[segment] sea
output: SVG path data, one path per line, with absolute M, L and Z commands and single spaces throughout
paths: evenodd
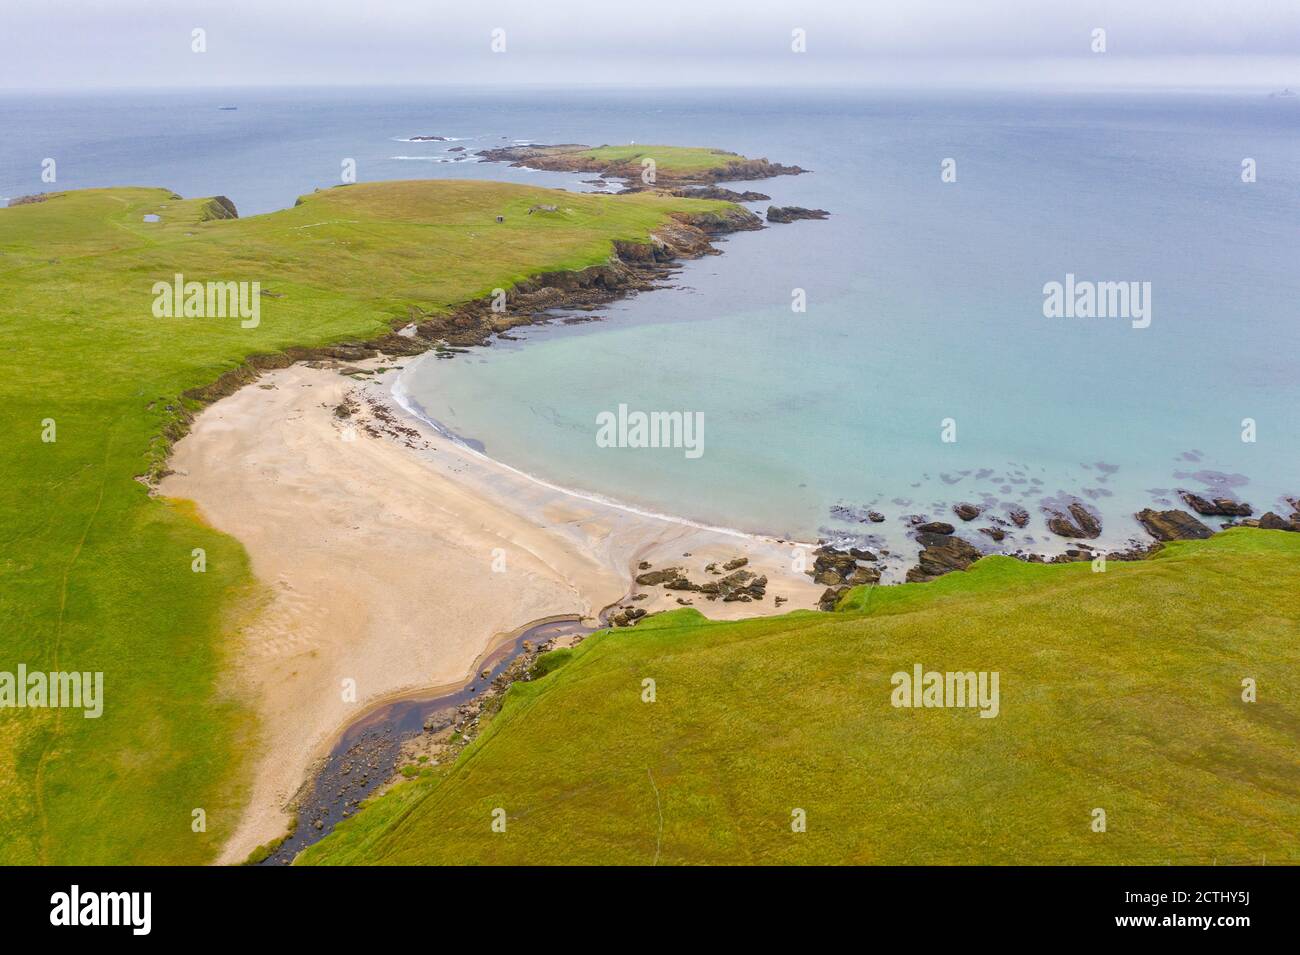
M 1289 514 L 1284 498 L 1300 494 L 1300 99 L 1259 90 L 1077 93 L 839 90 L 375 89 L 279 89 L 0 95 L 0 197 L 96 186 L 164 186 L 187 196 L 227 195 L 245 218 L 291 206 L 299 195 L 338 184 L 345 161 L 353 160 L 358 180 L 480 178 L 589 192 L 592 177 L 478 162 L 478 149 L 527 143 L 707 145 L 805 168 L 807 173 L 727 186 L 771 195 L 748 206 L 761 215 L 770 204 L 828 210 L 829 219 L 780 224 L 719 239 L 721 254 L 683 263 L 661 288 L 523 330 L 452 359 L 411 362 L 396 385 L 405 401 L 443 429 L 517 469 L 578 493 L 701 523 L 804 540 L 843 539 L 897 546 L 918 518 L 949 521 L 983 549 L 1060 549 L 1044 518 L 1077 502 L 1102 521 L 1104 545 L 1142 537 L 1134 511 L 1182 506 L 1179 491 L 1228 497 Z M 701 424 L 699 448 L 607 446 L 598 422 L 623 412 L 680 412 Z M 1052 283 L 1072 291 L 1099 286 L 1105 315 L 1050 307 Z M 1017 506 L 1032 515 L 1029 526 L 997 544 L 976 529 L 999 524 Z M 968 525 L 951 514 L 955 503 L 973 503 L 984 512 Z M 57 180 L 41 181 L 52 158 Z

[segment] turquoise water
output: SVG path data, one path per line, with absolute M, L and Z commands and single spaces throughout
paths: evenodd
M 539 327 L 452 361 L 424 361 L 403 381 L 428 414 L 512 465 L 563 485 L 711 523 L 803 537 L 875 532 L 893 540 L 908 513 L 938 516 L 955 501 L 1026 506 L 1036 521 L 1015 545 L 1046 541 L 1039 509 L 1077 496 L 1101 513 L 1110 539 L 1135 533 L 1134 509 L 1173 501 L 1174 488 L 1232 491 L 1262 509 L 1300 491 L 1300 255 L 1300 102 L 1258 94 L 1005 96 L 676 91 L 483 93 L 465 90 L 245 91 L 0 97 L 0 198 L 57 188 L 131 184 L 166 186 L 190 196 L 228 194 L 244 216 L 290 206 L 297 195 L 337 183 L 342 158 L 356 159 L 359 179 L 477 177 L 578 189 L 586 178 L 455 160 L 454 144 L 471 151 L 516 140 L 708 144 L 807 167 L 812 174 L 753 183 L 778 203 L 827 208 L 833 217 L 733 236 L 718 244 L 725 254 L 686 264 L 673 285 L 602 309 L 601 323 Z M 1071 274 L 1092 280 L 1152 283 L 1151 327 L 1135 330 L 1126 319 L 1044 319 L 1042 286 Z M 705 453 L 693 460 L 674 449 L 598 448 L 595 416 L 625 403 L 633 410 L 701 412 Z M 58 183 L 39 181 L 43 157 L 58 159 Z M 1240 182 L 1244 157 L 1257 160 L 1258 182 Z M 1257 421 L 1258 441 L 1239 440 L 1246 416 Z M 957 161 L 957 182 L 941 182 L 940 162 Z M 956 419 L 957 442 L 940 441 L 943 419 Z M 866 507 L 886 514 L 885 525 L 857 522 Z M 807 312 L 790 311 L 795 287 L 807 291 Z M 458 138 L 445 144 L 403 141 L 429 134 Z
M 1297 274 L 1300 151 L 1295 104 L 1258 97 L 841 101 L 836 110 L 758 114 L 746 128 L 761 154 L 815 170 L 811 175 L 753 183 L 779 203 L 824 207 L 833 217 L 733 236 L 720 245 L 726 254 L 685 265 L 673 291 L 650 292 L 602 310 L 600 324 L 539 328 L 457 360 L 424 362 L 402 383 L 426 413 L 498 458 L 557 483 L 701 521 L 804 538 L 870 532 L 896 541 L 906 514 L 941 516 L 957 501 L 1040 511 L 1078 498 L 1101 515 L 1110 541 L 1138 533 L 1132 512 L 1150 505 L 1176 506 L 1175 488 L 1233 493 L 1262 508 L 1300 490 L 1300 278 Z M 1044 318 L 1043 285 L 1069 273 L 1092 280 L 1151 282 L 1152 324 L 1137 330 L 1124 318 Z M 701 412 L 705 422 L 704 455 L 690 460 L 680 450 L 597 447 L 595 416 L 623 404 L 632 409 Z M 1014 546 L 1047 542 L 1038 516 Z M 1260 180 L 1240 182 L 1242 158 L 1256 159 Z M 957 182 L 941 182 L 940 161 L 957 159 Z M 793 288 L 807 290 L 807 313 L 790 310 Z M 883 526 L 859 522 L 868 507 L 889 517 Z M 1256 420 L 1257 441 L 1242 442 L 1242 420 Z M 941 421 L 955 420 L 956 442 L 941 441 Z

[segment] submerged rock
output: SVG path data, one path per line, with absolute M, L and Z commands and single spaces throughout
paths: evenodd
M 1185 502 L 1200 515 L 1207 516 L 1247 517 L 1252 513 L 1252 508 L 1248 504 L 1224 497 L 1217 497 L 1212 500 L 1208 500 L 1188 491 L 1181 491 L 1180 495 Z
M 963 502 L 954 505 L 953 511 L 962 521 L 970 521 L 979 516 L 981 512 L 981 508 L 973 504 Z
M 1060 512 L 1051 512 L 1048 522 L 1048 528 L 1054 533 L 1066 538 L 1095 538 L 1099 536 L 1102 529 L 1100 521 L 1081 503 L 1074 502 L 1069 505 L 1069 518 Z
M 917 525 L 916 529 L 920 534 L 943 535 L 950 535 L 954 533 L 954 526 L 946 522 L 935 521 Z
M 803 219 L 826 219 L 830 215 L 829 211 L 818 209 L 807 209 L 802 207 L 792 206 L 783 207 L 769 206 L 766 215 L 767 222 L 782 223 L 789 223 Z

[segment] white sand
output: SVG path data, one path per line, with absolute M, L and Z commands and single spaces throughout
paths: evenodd
M 677 607 L 676 597 L 684 596 L 710 618 L 730 618 L 774 612 L 774 596 L 789 598 L 782 610 L 814 606 L 823 588 L 792 570 L 791 544 L 721 533 L 588 500 L 543 485 L 442 438 L 398 408 L 381 384 L 363 384 L 330 370 L 296 366 L 272 373 L 205 410 L 177 446 L 161 494 L 195 500 L 205 520 L 244 543 L 257 578 L 271 591 L 266 608 L 240 635 L 238 678 L 255 700 L 261 726 L 249 804 L 219 861 L 232 864 L 287 829 L 291 800 L 344 727 L 378 703 L 406 693 L 468 682 L 483 654 L 532 621 L 563 615 L 593 616 L 638 588 L 652 597 L 634 604 L 650 612 Z M 638 562 L 683 567 L 697 583 L 710 579 L 703 566 L 747 555 L 748 569 L 770 578 L 765 600 L 725 603 L 632 584 Z M 332 411 L 351 391 L 359 400 L 351 431 Z M 404 432 L 372 417 L 371 399 L 389 409 Z M 356 702 L 344 700 L 343 681 L 355 680 Z

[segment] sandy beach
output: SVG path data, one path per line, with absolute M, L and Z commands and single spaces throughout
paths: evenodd
M 706 616 L 723 619 L 774 612 L 776 596 L 786 598 L 780 609 L 813 608 L 823 589 L 793 569 L 790 543 L 708 529 L 584 498 L 531 479 L 437 434 L 397 405 L 388 389 L 397 374 L 381 359 L 375 380 L 360 381 L 333 368 L 299 365 L 265 374 L 257 382 L 205 409 L 176 448 L 160 494 L 193 500 L 206 521 L 241 541 L 266 592 L 265 608 L 239 636 L 237 678 L 256 706 L 261 726 L 248 806 L 218 861 L 233 864 L 288 829 L 294 796 L 343 728 L 382 700 L 428 688 L 468 683 L 480 657 L 520 628 L 540 619 L 574 614 L 589 619 L 638 590 L 648 595 L 633 604 L 649 613 L 678 607 L 679 593 L 633 584 L 638 565 L 682 567 L 694 580 L 707 580 L 706 564 L 747 557 L 749 570 L 769 577 L 766 598 L 750 602 L 705 601 L 698 593 L 685 595 Z M 342 403 L 353 411 L 345 417 L 335 412 Z

